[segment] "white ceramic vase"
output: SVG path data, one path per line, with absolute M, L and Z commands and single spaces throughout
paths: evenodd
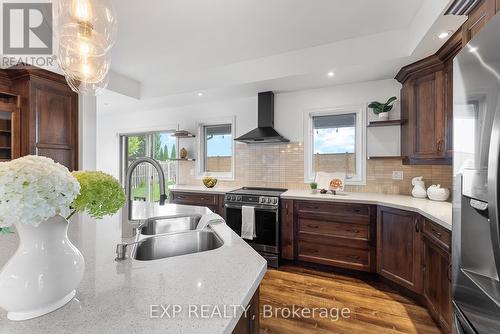
M 67 220 L 57 215 L 43 222 L 37 227 L 24 224 L 16 224 L 16 229 L 20 239 L 20 244 L 15 254 L 0 271 L 0 307 L 8 311 L 7 317 L 11 320 L 24 320 L 34 318 L 51 312 L 61 307 L 67 303 L 75 296 L 76 290 L 83 276 L 85 266 L 84 259 L 81 253 L 70 241 L 67 236 L 68 224 Z

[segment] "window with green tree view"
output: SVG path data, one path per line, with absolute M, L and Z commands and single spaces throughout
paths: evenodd
M 177 166 L 174 160 L 177 156 L 177 139 L 171 135 L 175 131 L 164 131 L 149 133 L 125 135 L 121 136 L 122 154 L 121 162 L 122 170 L 122 182 L 123 182 L 128 166 L 135 160 L 142 157 L 150 157 L 158 161 L 162 167 L 166 180 L 166 186 L 175 184 L 177 177 Z M 155 201 L 159 201 L 159 188 L 158 177 L 156 171 L 150 164 L 142 163 L 135 170 L 132 176 L 131 184 L 132 188 L 132 197 L 134 200 Z

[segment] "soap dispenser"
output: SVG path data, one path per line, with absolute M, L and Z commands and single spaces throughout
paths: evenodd
M 427 192 L 426 190 L 424 181 L 422 176 L 418 177 L 416 177 L 412 179 L 412 183 L 413 187 L 412 192 L 412 196 L 418 198 L 426 198 L 427 196 Z

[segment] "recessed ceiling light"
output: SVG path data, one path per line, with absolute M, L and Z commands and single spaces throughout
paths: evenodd
M 468 46 L 468 51 L 472 53 L 476 52 L 478 49 L 477 47 L 472 46 Z
M 199 92 L 198 91 L 197 96 L 200 97 L 204 96 L 204 93 L 203 92 Z
M 327 73 L 327 76 L 330 77 L 334 77 L 335 75 L 336 74 L 332 71 L 331 71 Z
M 452 31 L 445 31 L 440 33 L 436 36 L 440 39 L 444 39 L 450 36 L 451 32 Z

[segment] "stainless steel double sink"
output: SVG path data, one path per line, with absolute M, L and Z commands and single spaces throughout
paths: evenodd
M 148 219 L 139 229 L 131 256 L 134 260 L 146 261 L 178 256 L 208 251 L 216 249 L 223 245 L 223 241 L 210 226 L 197 230 L 197 226 L 201 218 L 201 215 L 189 215 L 180 217 L 158 218 Z

